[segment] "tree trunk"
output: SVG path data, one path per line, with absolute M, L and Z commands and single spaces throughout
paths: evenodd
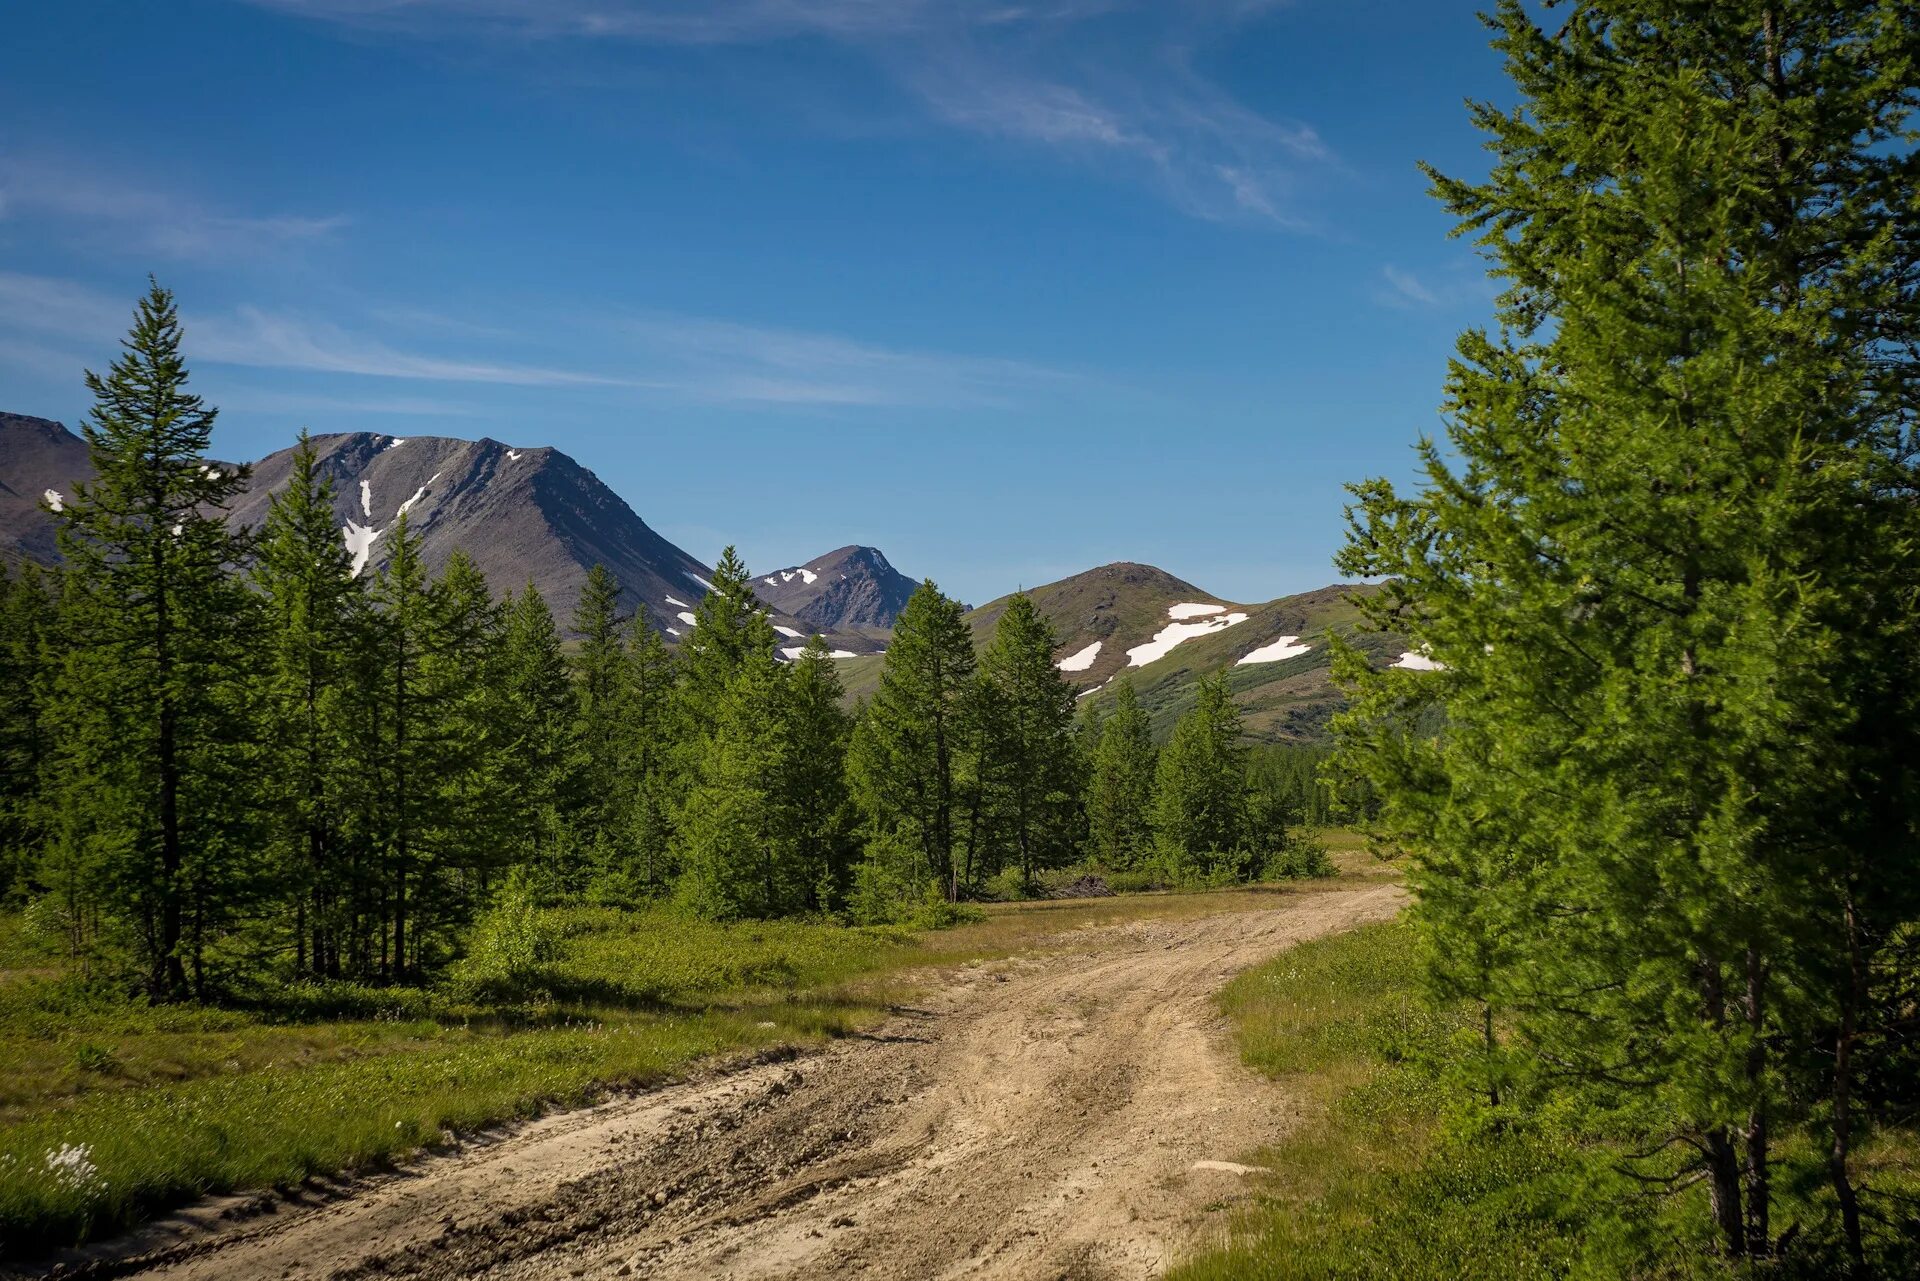
M 1742 1258 L 1746 1244 L 1746 1234 L 1741 1202 L 1741 1170 L 1733 1142 L 1725 1129 L 1721 1128 L 1709 1132 L 1705 1137 L 1709 1178 L 1711 1208 L 1722 1238 L 1725 1251 L 1730 1258 Z
M 1743 1004 L 1751 1038 L 1746 1061 L 1746 1076 L 1754 1097 L 1744 1137 L 1745 1155 L 1744 1172 L 1748 1254 L 1764 1258 L 1772 1252 L 1770 1221 L 1769 1115 L 1766 1078 L 1767 1049 L 1763 1034 L 1765 967 L 1757 949 L 1749 946 L 1745 956 L 1746 990 Z
M 1851 885 L 1845 892 L 1844 911 L 1848 958 L 1848 981 L 1843 992 L 1840 1027 L 1836 1039 L 1832 1103 L 1833 1107 L 1832 1140 L 1828 1160 L 1829 1179 L 1839 1204 L 1848 1251 L 1856 1272 L 1864 1271 L 1865 1261 L 1858 1197 L 1850 1176 L 1852 1050 L 1856 1034 L 1857 1012 L 1863 1000 L 1862 970 L 1857 918 Z

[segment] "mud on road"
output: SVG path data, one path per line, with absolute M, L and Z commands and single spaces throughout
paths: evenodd
M 1378 886 L 1250 900 L 1248 911 L 1079 929 L 1049 955 L 959 968 L 874 1032 L 786 1062 L 766 1063 L 557 1115 L 311 1204 L 283 1201 L 270 1213 L 158 1229 L 122 1248 L 115 1272 L 158 1278 L 553 1278 L 630 1276 L 676 1278 L 1131 1278 L 1157 1276 L 1245 1185 L 1235 1158 L 1283 1135 L 1297 1109 L 1281 1089 L 1240 1066 L 1212 998 L 1229 977 L 1298 941 L 1393 915 L 1403 899 L 1397 887 Z

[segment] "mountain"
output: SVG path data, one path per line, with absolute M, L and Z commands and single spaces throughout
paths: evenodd
M 0 412 L 0 566 L 27 560 L 48 564 L 58 557 L 55 519 L 40 506 L 48 492 L 70 495 L 73 483 L 93 474 L 85 441 L 56 421 Z
M 604 563 L 622 584 L 622 609 L 642 612 L 651 624 L 674 638 L 685 632 L 712 570 L 655 532 L 596 475 L 559 450 L 543 447 L 514 448 L 498 441 L 349 433 L 313 437 L 320 470 L 334 482 L 334 512 L 358 573 L 373 573 L 384 561 L 398 514 L 405 510 L 429 570 L 438 571 L 456 548 L 465 548 L 499 594 L 534 582 L 565 626 L 593 563 Z M 0 557 L 50 562 L 57 557 L 53 518 L 37 506 L 47 490 L 63 493 L 92 474 L 84 442 L 56 421 L 0 414 Z M 286 448 L 255 462 L 249 485 L 229 510 L 236 525 L 256 528 L 264 523 L 273 492 L 290 477 L 293 450 Z M 824 628 L 837 651 L 868 654 L 882 646 L 875 635 Z M 801 639 L 822 627 L 775 612 L 774 622 L 788 638 Z
M 1345 700 L 1331 682 L 1327 636 L 1339 633 L 1383 664 L 1399 661 L 1406 647 L 1403 638 L 1358 632 L 1360 617 L 1354 598 L 1374 590 L 1366 585 L 1334 586 L 1258 604 L 1231 603 L 1153 566 L 1121 561 L 1026 591 L 1060 639 L 1055 661 L 1091 703 L 1109 698 L 1113 679 L 1127 672 L 1161 739 L 1194 703 L 1198 679 L 1224 671 L 1250 737 L 1270 741 L 1307 741 L 1325 738 L 1327 721 Z M 841 664 L 850 698 L 868 695 L 878 682 L 880 659 L 866 657 Z M 1009 598 L 997 599 L 966 614 L 978 649 L 985 650 Z
M 860 631 L 877 633 L 889 630 L 917 584 L 895 569 L 878 549 L 865 546 L 845 546 L 813 560 L 755 578 L 755 592 L 771 609 L 796 619 L 823 633 Z
M 456 548 L 465 549 L 498 593 L 535 584 L 563 624 L 571 617 L 591 565 L 603 563 L 621 583 L 623 610 L 643 610 L 654 626 L 677 634 L 711 570 L 651 529 L 617 494 L 568 455 L 548 447 L 513 448 L 498 441 L 351 433 L 313 437 L 321 472 L 333 481 L 335 514 L 359 573 L 372 572 L 386 560 L 389 535 L 402 511 L 421 540 L 423 560 L 436 573 Z M 231 509 L 237 523 L 256 527 L 264 523 L 272 492 L 288 480 L 294 451 L 287 448 L 256 462 L 249 488 Z

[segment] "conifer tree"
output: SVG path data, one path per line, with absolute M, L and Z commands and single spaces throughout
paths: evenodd
M 1482 1002 L 1491 1100 L 1509 1069 L 1552 1066 L 1531 1080 L 1599 1108 L 1633 1131 L 1637 1175 L 1677 1189 L 1703 1179 L 1721 1252 L 1739 1259 L 1773 1254 L 1774 1134 L 1792 1121 L 1826 1126 L 1832 1201 L 1856 1262 L 1864 1233 L 1849 1158 L 1871 960 L 1912 922 L 1915 847 L 1908 759 L 1913 760 L 1915 551 L 1909 445 L 1915 406 L 1916 171 L 1908 130 L 1916 103 L 1911 13 L 1878 2 L 1703 4 L 1582 0 L 1542 30 L 1517 0 L 1503 0 L 1493 27 L 1522 104 L 1472 109 L 1497 162 L 1482 184 L 1435 176 L 1436 194 L 1480 241 L 1504 285 L 1497 332 L 1465 333 L 1446 388 L 1450 447 L 1423 446 L 1427 484 L 1412 498 L 1377 480 L 1358 487 L 1344 570 L 1388 579 L 1368 607 L 1377 625 L 1410 632 L 1443 670 L 1375 672 L 1351 649 L 1337 661 L 1357 700 L 1342 724 L 1347 761 L 1379 790 L 1385 839 L 1412 856 L 1416 911 L 1441 988 Z M 1424 708 L 1445 705 L 1444 735 L 1416 732 Z
M 338 975 L 342 905 L 338 900 L 348 725 L 345 702 L 353 697 L 352 657 L 363 600 L 361 582 L 351 576 L 351 560 L 334 525 L 332 481 L 320 472 L 310 439 L 303 430 L 293 456 L 289 481 L 272 496 L 253 574 L 264 602 L 267 659 L 260 699 L 264 732 L 261 783 L 281 889 L 291 906 L 296 971 Z
M 554 616 L 532 581 L 523 592 L 502 602 L 502 633 L 492 713 L 494 754 L 491 786 L 504 803 L 503 832 L 516 858 L 540 870 L 560 885 L 576 890 L 579 873 L 573 828 L 581 793 L 579 782 L 578 704 Z
M 23 563 L 15 574 L 0 570 L 0 901 L 9 901 L 25 891 L 42 843 L 40 807 L 36 804 L 51 743 L 41 716 L 51 677 L 51 657 L 47 648 L 53 625 L 53 601 L 43 574 L 30 563 Z
M 500 664 L 500 612 L 482 572 L 464 550 L 455 549 L 430 589 L 427 646 L 420 672 L 432 707 L 432 743 L 425 754 L 435 767 L 434 823 L 426 830 L 429 867 L 417 898 L 415 945 L 423 952 L 431 928 L 444 951 L 449 928 L 466 921 L 481 892 L 509 857 L 525 858 L 525 851 L 510 849 L 503 838 L 510 806 L 497 774 L 496 720 L 490 712 Z
M 758 660 L 765 652 L 770 658 L 772 637 L 765 620 L 766 611 L 754 593 L 748 571 L 732 546 L 727 546 L 714 570 L 710 589 L 694 608 L 694 623 L 681 642 L 680 682 L 682 707 L 689 732 L 697 738 L 705 733 L 701 725 L 713 712 L 735 674 L 750 660 Z
M 957 892 L 955 788 L 956 754 L 964 741 L 976 663 L 971 637 L 958 603 L 943 595 L 930 579 L 918 587 L 900 614 L 883 665 L 879 688 L 864 715 L 854 758 L 856 781 L 875 856 L 902 863 L 890 873 L 911 894 L 930 881 L 951 899 Z
M 410 931 L 422 879 L 431 873 L 425 865 L 443 794 L 438 759 L 442 707 L 430 667 L 435 625 L 430 582 L 420 556 L 419 542 L 402 511 L 391 531 L 390 554 L 371 591 L 380 612 L 370 627 L 372 692 L 367 704 L 373 720 L 376 779 L 371 827 L 379 863 L 378 900 L 370 906 L 379 929 L 369 961 L 389 980 L 412 974 L 419 949 Z
M 107 375 L 85 375 L 95 404 L 81 426 L 95 475 L 61 504 L 59 536 L 68 587 L 55 715 L 73 731 L 62 735 L 56 767 L 61 805 L 91 830 L 75 836 L 111 853 L 105 894 L 132 928 L 151 996 L 174 1000 L 205 984 L 202 945 L 229 896 L 218 891 L 241 881 L 235 755 L 244 736 L 238 645 L 250 602 L 231 580 L 243 543 L 227 528 L 224 509 L 245 482 L 245 470 L 212 465 L 205 458 L 216 413 L 188 389 L 177 310 L 171 294 L 154 283 L 138 305 L 131 330 Z
M 818 911 L 837 910 L 845 904 L 850 881 L 853 838 L 852 809 L 846 770 L 852 720 L 841 706 L 844 691 L 828 647 L 820 636 L 813 636 L 784 677 L 773 789 L 778 807 L 783 858 L 791 868 L 787 881 L 799 894 L 791 908 Z
M 983 777 L 1009 859 L 1020 868 L 1024 885 L 1030 890 L 1035 869 L 1069 863 L 1079 844 L 1080 762 L 1074 740 L 1075 693 L 1054 664 L 1055 634 L 1025 593 L 1016 593 L 1008 602 L 980 668 L 986 695 L 994 703 L 993 731 L 982 744 Z
M 770 640 L 765 655 L 748 651 L 711 706 L 703 733 L 697 737 L 689 788 L 675 823 L 681 869 L 678 891 L 681 901 L 699 914 L 717 919 L 778 916 L 793 897 L 792 869 L 782 858 L 780 805 L 775 786 L 780 749 L 780 710 L 783 674 L 773 659 Z
M 1088 808 L 1094 852 L 1105 867 L 1128 870 L 1145 864 L 1153 855 L 1154 780 L 1158 762 L 1149 720 L 1140 707 L 1131 677 L 1124 674 L 1115 686 L 1114 707 L 1101 724 L 1094 750 L 1088 793 Z
M 665 892 L 676 873 L 673 862 L 674 834 L 672 818 L 677 802 L 676 771 L 680 762 L 676 750 L 679 722 L 676 715 L 674 663 L 658 631 L 637 623 L 629 642 L 626 719 L 620 738 L 626 746 L 622 767 L 628 847 L 632 852 L 627 874 L 632 892 L 650 897 Z
M 574 657 L 575 684 L 580 707 L 575 739 L 582 754 L 579 770 L 583 796 L 579 820 L 583 847 L 598 865 L 617 861 L 626 833 L 620 805 L 619 759 L 627 675 L 623 625 L 617 610 L 621 586 L 606 566 L 596 563 L 590 571 L 573 619 L 573 632 L 580 638 Z
M 1247 846 L 1246 773 L 1247 750 L 1242 740 L 1242 723 L 1223 674 L 1199 681 L 1196 706 L 1181 718 L 1159 760 L 1155 784 L 1154 827 L 1158 851 L 1168 871 L 1175 876 L 1202 877 L 1224 874 L 1243 878 L 1251 869 L 1251 852 Z

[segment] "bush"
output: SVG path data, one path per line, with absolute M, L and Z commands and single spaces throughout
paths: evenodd
M 1336 870 L 1325 842 L 1316 834 L 1295 832 L 1290 834 L 1281 846 L 1268 854 L 1262 869 L 1262 879 L 1303 879 L 1335 876 Z
M 492 908 L 478 920 L 470 936 L 468 953 L 454 970 L 455 985 L 467 994 L 485 992 L 504 995 L 522 993 L 541 981 L 559 953 L 559 939 L 537 904 L 530 882 L 517 870 L 502 887 Z

